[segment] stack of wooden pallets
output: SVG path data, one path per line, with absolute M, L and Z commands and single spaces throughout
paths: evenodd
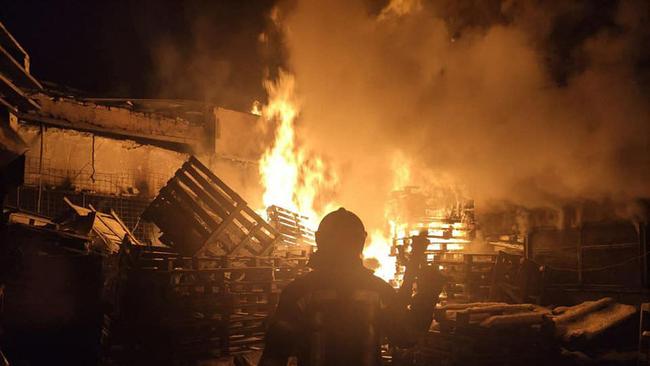
M 124 243 L 120 251 L 120 272 L 115 308 L 110 317 L 111 330 L 105 344 L 115 360 L 121 358 L 128 364 L 190 364 L 238 354 L 261 348 L 265 321 L 275 307 L 279 290 L 298 275 L 306 271 L 306 264 L 313 245 L 313 234 L 301 226 L 300 217 L 295 214 L 292 226 L 288 224 L 289 211 L 273 207 L 274 227 L 266 222 L 250 208 L 242 198 L 195 158 L 191 157 L 172 177 L 143 214 L 143 218 L 156 224 L 162 232 L 161 242 L 168 246 L 148 246 Z M 291 235 L 278 232 L 293 229 Z
M 276 243 L 273 250 L 275 287 L 278 291 L 295 278 L 309 271 L 307 265 L 310 256 L 315 247 L 315 235 L 313 230 L 309 229 L 305 223 L 308 218 L 299 214 L 278 206 L 271 206 L 266 209 L 270 225 L 277 230 L 279 239 Z
M 314 231 L 306 226 L 307 217 L 283 208 L 275 205 L 267 207 L 267 214 L 271 225 L 276 229 L 283 244 L 300 246 L 305 245 L 315 246 Z
M 447 252 L 441 254 L 434 259 L 433 265 L 438 267 L 443 274 L 447 277 L 447 282 L 445 290 L 446 299 L 449 301 L 468 301 L 472 302 L 481 301 L 485 301 L 489 299 L 490 289 L 492 278 L 492 272 L 495 264 L 496 254 L 475 254 L 456 252 Z
M 109 316 L 110 330 L 105 343 L 113 358 L 122 358 L 129 363 L 184 364 L 242 353 L 261 346 L 264 332 L 264 322 L 275 306 L 277 295 L 274 291 L 274 262 L 271 254 L 278 237 L 277 232 L 248 206 L 244 200 L 197 159 L 191 156 L 160 191 L 158 195 L 143 214 L 143 218 L 156 224 L 162 232 L 161 240 L 166 246 L 147 246 L 126 242 L 120 248 L 119 280 L 115 297 L 116 306 Z M 116 349 L 124 350 L 120 356 Z
M 262 347 L 265 320 L 275 306 L 277 296 L 273 291 L 273 271 L 272 262 L 256 258 L 207 258 L 185 257 L 168 248 L 131 245 L 123 245 L 120 255 L 120 282 L 117 304 L 112 315 L 112 326 L 110 338 L 106 345 L 112 352 L 113 358 L 127 362 L 189 363 L 237 354 Z M 115 350 L 123 350 L 121 354 Z

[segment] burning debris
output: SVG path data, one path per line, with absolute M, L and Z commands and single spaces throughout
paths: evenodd
M 393 240 L 392 250 L 397 257 L 395 276 L 396 283 L 400 283 L 404 270 L 405 257 L 416 237 L 427 241 L 427 262 L 431 264 L 439 262 L 445 253 L 462 252 L 474 237 L 474 211 L 473 202 L 459 203 L 450 207 L 437 207 L 432 203 L 433 199 L 414 187 L 407 187 L 403 190 L 394 192 L 393 208 L 389 216 Z
M 398 305 L 382 301 L 380 307 L 421 311 L 416 320 L 392 316 L 395 327 L 424 323 L 414 342 L 384 338 L 372 323 L 375 359 L 391 365 L 509 365 L 590 362 L 608 364 L 601 354 L 612 350 L 639 358 L 650 336 L 642 314 L 636 329 L 637 307 L 647 314 L 650 271 L 648 264 L 648 199 L 632 199 L 647 196 L 648 138 L 645 55 L 641 50 L 648 33 L 640 27 L 647 9 L 633 1 L 615 2 L 599 20 L 581 19 L 599 32 L 569 28 L 582 38 L 549 54 L 563 30 L 587 5 L 503 3 L 481 7 L 395 0 L 373 9 L 341 0 L 326 2 L 296 2 L 288 15 L 280 5 L 271 12 L 271 29 L 258 36 L 261 43 L 280 37 L 288 55 L 287 69 L 270 70 L 264 85 L 268 101 L 254 103 L 250 113 L 228 110 L 206 101 L 90 97 L 84 93 L 38 80 L 30 73 L 30 56 L 0 22 L 0 332 L 0 364 L 152 364 L 197 365 L 225 362 L 241 363 L 271 346 L 263 342 L 280 293 L 298 279 L 316 273 L 320 254 L 329 256 L 328 270 L 337 271 L 337 260 L 357 263 L 358 255 L 343 260 L 345 247 L 329 253 L 317 252 L 317 227 L 325 215 L 342 205 L 360 213 L 366 233 L 353 233 L 363 247 L 362 263 L 396 290 L 357 268 L 387 294 L 396 295 Z M 348 324 L 318 315 L 313 326 L 331 328 L 344 340 Z M 334 302 L 341 294 L 328 289 L 304 296 Z M 575 63 L 557 76 L 555 53 Z M 376 312 L 349 306 L 358 312 L 353 320 L 370 319 Z M 373 294 L 349 292 L 357 300 L 374 304 Z M 332 286 L 361 279 L 344 272 Z M 298 315 L 307 300 L 300 298 L 290 312 Z
M 315 242 L 314 231 L 305 226 L 308 218 L 299 214 L 282 208 L 277 206 L 271 206 L 267 208 L 267 216 L 271 225 L 277 230 L 280 235 L 280 240 L 286 245 L 290 245 L 307 247 L 311 247 L 315 246 Z
M 315 230 L 319 219 L 330 208 L 334 207 L 333 202 L 319 207 L 318 203 L 327 192 L 337 185 L 338 178 L 334 173 L 323 161 L 321 157 L 306 149 L 300 143 L 296 135 L 296 121 L 299 115 L 299 102 L 295 93 L 295 80 L 291 74 L 281 73 L 278 81 L 273 83 L 269 81 L 264 84 L 269 94 L 269 103 L 262 109 L 262 117 L 269 123 L 276 123 L 275 140 L 262 156 L 259 162 L 259 172 L 264 189 L 263 200 L 265 207 L 278 206 L 305 216 L 307 227 L 311 230 Z

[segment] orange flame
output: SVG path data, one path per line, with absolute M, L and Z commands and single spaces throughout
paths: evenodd
M 388 232 L 385 230 L 375 230 L 371 232 L 369 241 L 364 249 L 363 254 L 363 258 L 374 258 L 378 263 L 378 267 L 375 271 L 376 275 L 388 281 L 395 278 L 396 264 L 396 258 L 391 255 L 392 240 L 396 237 L 402 237 L 406 236 L 406 225 L 402 224 L 397 224 L 390 216 L 390 207 L 386 204 L 385 211 L 385 215 L 388 225 Z M 391 165 L 393 174 L 392 181 L 392 189 L 397 190 L 401 189 L 411 183 L 411 166 L 410 162 L 403 153 L 398 151 L 393 154 Z
M 317 200 L 321 191 L 334 189 L 338 181 L 337 175 L 326 165 L 322 158 L 304 148 L 297 143 L 295 125 L 299 115 L 300 104 L 295 92 L 295 80 L 293 76 L 281 71 L 276 82 L 268 81 L 264 83 L 269 97 L 269 102 L 262 110 L 262 117 L 267 121 L 277 123 L 275 140 L 270 148 L 266 150 L 259 162 L 259 171 L 262 183 L 265 189 L 263 196 L 263 202 L 266 207 L 276 205 L 309 217 L 307 224 L 311 229 L 315 229 L 320 219 L 327 210 L 335 206 L 332 202 L 316 207 Z
M 262 118 L 276 126 L 274 143 L 265 151 L 259 162 L 259 172 L 264 189 L 263 202 L 266 207 L 276 205 L 296 212 L 309 218 L 305 225 L 315 231 L 322 216 L 338 206 L 332 201 L 321 203 L 323 192 L 333 191 L 338 183 L 338 177 L 324 159 L 308 150 L 298 142 L 296 131 L 296 123 L 299 119 L 300 111 L 300 101 L 296 96 L 296 83 L 293 75 L 280 71 L 278 79 L 274 82 L 267 81 L 264 85 L 268 93 L 269 103 L 261 109 Z M 394 279 L 396 268 L 396 258 L 390 254 L 394 239 L 414 235 L 408 232 L 407 225 L 391 216 L 388 201 L 385 209 L 386 227 L 382 229 L 370 228 L 368 240 L 363 252 L 364 259 L 374 259 L 376 275 L 386 280 Z M 411 162 L 402 152 L 397 152 L 392 156 L 391 166 L 393 174 L 391 188 L 396 191 L 412 184 Z M 442 224 L 428 228 L 432 234 L 443 235 L 443 229 L 450 229 Z M 445 240 L 448 245 L 460 245 L 466 240 L 454 237 Z M 460 227 L 453 227 L 455 236 L 460 233 Z M 260 210 L 264 215 L 266 210 Z
M 396 265 L 396 257 L 392 256 L 391 255 L 392 240 L 381 230 L 375 230 L 370 233 L 369 243 L 365 247 L 363 253 L 364 259 L 374 258 L 378 263 L 378 268 L 376 268 L 374 274 L 387 281 L 393 279 L 395 275 Z

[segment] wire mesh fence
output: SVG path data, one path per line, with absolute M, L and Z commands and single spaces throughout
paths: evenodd
M 90 165 L 77 169 L 59 168 L 54 166 L 50 159 L 46 158 L 41 159 L 37 156 L 26 155 L 24 181 L 26 186 L 37 186 L 56 187 L 74 191 L 83 191 L 107 195 L 133 195 L 144 196 L 153 198 L 169 178 L 168 174 L 149 172 L 145 173 L 132 170 L 128 170 L 117 172 L 108 172 L 94 171 Z

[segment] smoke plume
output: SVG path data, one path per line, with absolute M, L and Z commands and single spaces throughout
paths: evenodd
M 392 187 L 395 154 L 402 154 L 412 168 L 412 184 L 434 184 L 459 186 L 479 203 L 502 199 L 530 205 L 552 204 L 575 198 L 610 198 L 623 200 L 648 194 L 649 154 L 648 58 L 648 4 L 643 1 L 579 1 L 575 2 L 501 1 L 394 1 L 374 7 L 360 2 L 340 0 L 320 1 L 293 2 L 284 10 L 282 23 L 289 70 L 294 73 L 302 105 L 300 123 L 302 142 L 328 159 L 342 174 L 338 201 L 359 213 L 371 224 L 381 222 L 385 200 Z

